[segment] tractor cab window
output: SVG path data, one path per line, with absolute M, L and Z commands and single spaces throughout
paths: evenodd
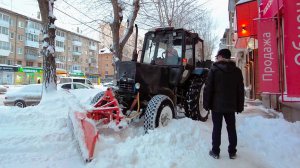
M 193 54 L 193 39 L 191 37 L 187 37 L 186 40 L 186 44 L 185 57 L 186 61 L 187 59 L 187 64 L 190 65 L 194 66 L 192 65 L 194 65 Z
M 195 56 L 196 62 L 201 61 L 199 62 L 204 61 L 203 48 L 203 43 L 200 41 L 198 41 L 195 46 Z
M 144 55 L 143 63 L 155 64 L 160 65 L 180 65 L 181 63 L 182 51 L 182 33 L 175 32 L 171 32 L 167 33 L 163 32 L 165 33 L 159 33 L 148 35 L 146 43 L 146 47 Z

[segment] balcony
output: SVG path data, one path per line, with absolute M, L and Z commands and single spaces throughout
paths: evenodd
M 26 40 L 25 42 L 25 46 L 36 48 L 39 48 L 39 42 L 37 42 Z
M 97 60 L 94 58 L 89 58 L 88 61 L 88 63 L 97 63 Z
M 78 46 L 82 46 L 82 43 L 79 41 L 77 41 L 73 40 L 72 43 L 73 45 Z
M 79 51 L 74 51 L 72 52 L 73 56 L 80 56 L 82 53 Z
M 32 28 L 28 28 L 27 26 L 26 31 L 26 33 L 35 34 L 33 35 L 38 35 L 42 32 L 40 30 Z
M 60 64 L 64 64 L 64 61 L 62 59 L 56 58 L 55 57 L 55 62 Z
M 1 41 L 8 42 L 10 42 L 9 37 L 9 35 L 1 34 L 0 33 L 0 37 Z
M 89 49 L 95 51 L 97 50 L 97 46 L 91 46 L 90 44 Z
M 98 66 L 97 63 L 89 63 L 89 67 L 95 67 L 96 68 Z
M 10 50 L 8 50 L 0 49 L 0 55 L 3 56 L 9 56 L 10 52 Z
M 10 25 L 9 21 L 0 20 L 0 26 L 8 28 L 10 27 Z
M 25 54 L 25 59 L 28 61 L 36 61 L 38 59 L 38 55 L 30 54 Z
M 57 36 L 56 35 L 55 40 L 63 42 L 65 42 L 65 37 Z
M 56 45 L 55 50 L 57 52 L 64 52 L 64 48 L 60 47 L 57 47 Z

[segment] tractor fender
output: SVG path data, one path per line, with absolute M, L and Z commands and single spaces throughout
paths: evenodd
M 192 72 L 193 75 L 200 76 L 204 75 L 205 77 L 208 73 L 209 69 L 207 68 L 195 68 Z
M 168 96 L 173 102 L 174 104 L 175 100 L 175 96 L 174 93 L 170 88 L 162 87 L 158 89 L 157 94 L 160 94 Z

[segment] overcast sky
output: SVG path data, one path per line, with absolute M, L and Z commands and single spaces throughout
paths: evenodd
M 211 9 L 212 16 L 215 23 L 216 28 L 215 32 L 219 38 L 217 42 L 216 41 L 217 46 L 217 50 L 218 48 L 219 40 L 223 35 L 225 28 L 229 28 L 228 17 L 228 0 L 208 0 L 208 2 L 206 6 L 210 11 Z M 39 10 L 38 7 L 37 0 L 0 0 L 0 7 L 3 7 L 7 9 L 12 9 L 12 10 L 30 17 L 36 18 Z M 62 15 L 61 13 L 57 12 L 55 12 L 55 14 L 58 19 L 56 22 L 56 26 L 75 32 L 77 27 L 77 26 L 81 26 L 74 20 Z M 89 37 L 93 38 L 97 37 L 96 39 L 98 40 L 98 35 L 95 35 L 95 33 L 92 33 L 92 30 L 89 30 L 83 27 L 82 30 L 83 30 L 83 35 L 89 36 Z M 58 8 L 62 5 L 63 5 L 63 1 L 57 0 L 55 4 L 56 4 Z M 67 2 L 72 2 L 72 0 L 67 0 Z M 216 49 L 213 54 L 217 52 Z M 84 30 L 85 30 L 87 31 L 85 33 Z M 203 1 L 205 0 L 200 0 Z

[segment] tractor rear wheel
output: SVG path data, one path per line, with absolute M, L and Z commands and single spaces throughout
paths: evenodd
M 147 134 L 148 130 L 153 130 L 158 127 L 162 126 L 166 126 L 174 116 L 174 107 L 173 103 L 169 97 L 164 95 L 156 95 L 150 100 L 147 106 L 145 114 L 144 127 L 145 133 L 146 131 Z
M 186 94 L 185 109 L 185 113 L 186 117 L 188 117 L 194 120 L 206 121 L 208 118 L 209 112 L 204 109 L 203 106 L 203 98 L 204 84 L 204 80 L 200 78 L 193 78 L 190 82 L 190 84 L 188 90 Z

